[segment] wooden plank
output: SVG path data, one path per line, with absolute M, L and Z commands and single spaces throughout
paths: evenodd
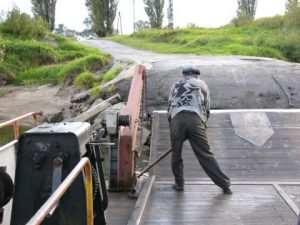
M 283 188 L 285 192 L 290 195 L 292 190 L 293 194 L 291 195 L 298 193 L 300 197 L 300 192 L 297 191 L 300 190 L 300 181 L 293 182 L 281 181 L 271 181 L 273 182 L 267 181 L 233 181 L 232 180 L 231 185 L 272 185 L 276 184 L 281 186 L 282 190 Z M 184 183 L 187 185 L 211 185 L 215 184 L 211 181 L 188 181 Z M 172 185 L 173 183 L 173 181 L 156 181 L 156 184 L 161 185 Z
M 270 113 L 267 113 L 269 119 L 271 123 L 274 128 L 279 127 L 294 127 L 299 128 L 300 126 L 300 122 L 299 124 L 300 118 L 300 114 L 299 112 L 291 113 L 279 113 L 274 112 Z
M 146 181 L 142 190 L 140 194 L 136 203 L 135 208 L 128 222 L 128 225 L 137 225 L 142 224 L 143 220 L 143 216 L 145 215 L 145 210 L 149 201 L 150 197 L 150 196 L 155 179 L 155 176 L 152 176 Z
M 152 132 L 151 139 L 150 153 L 149 160 L 149 164 L 150 164 L 155 161 L 155 160 L 157 157 L 157 147 L 159 134 L 158 129 L 160 122 L 160 114 L 158 113 L 154 113 L 153 116 Z M 148 172 L 152 175 L 155 175 L 156 173 L 156 166 L 155 166 Z
M 116 103 L 120 101 L 120 95 L 118 94 L 116 94 L 111 97 L 100 103 L 91 108 L 77 116 L 78 117 L 72 118 L 71 117 L 70 122 L 88 122 L 91 120 L 92 120 L 99 114 L 112 105 L 112 103 Z
M 279 112 L 273 111 L 275 112 L 268 112 L 268 110 L 262 110 L 261 112 L 265 111 L 271 123 L 273 128 L 279 127 L 292 128 L 299 128 L 300 126 L 300 114 L 299 110 L 297 111 L 291 110 L 287 110 L 283 112 L 280 112 L 280 110 L 276 110 Z M 217 110 L 213 110 L 207 124 L 209 128 L 216 128 L 220 127 L 224 128 L 229 127 L 227 128 L 232 127 L 231 121 L 229 115 L 229 113 L 232 111 L 228 111 L 220 110 L 220 113 L 215 113 L 217 112 Z M 162 125 L 164 125 L 168 123 L 166 114 L 164 113 L 160 113 L 161 121 Z M 222 111 L 225 113 L 221 113 Z M 252 110 L 247 110 L 250 111 Z
M 135 206 L 136 201 L 137 200 L 128 198 L 128 193 L 126 192 L 110 192 L 108 193 L 108 197 L 109 201 L 107 210 L 105 211 L 106 219 L 106 224 L 109 225 L 122 225 L 127 224 L 123 222 L 128 221 L 131 215 L 131 213 Z
M 223 171 L 231 178 L 234 194 L 230 196 L 223 196 L 221 189 L 214 185 L 200 166 L 188 142 L 184 142 L 183 152 L 185 183 L 185 191 L 181 193 L 174 192 L 171 187 L 174 181 L 171 169 L 171 156 L 168 156 L 156 166 L 156 181 L 145 219 L 145 224 L 240 224 L 285 225 L 297 223 L 296 207 L 300 204 L 300 191 L 300 161 L 300 137 L 300 112 L 291 112 L 286 111 L 279 113 L 270 110 L 267 114 L 274 130 L 272 137 L 261 147 L 257 147 L 238 137 L 234 134 L 228 113 L 212 114 L 207 132 L 212 151 L 214 152 Z M 157 132 L 155 147 L 156 154 L 160 155 L 170 147 L 169 129 L 165 114 L 159 113 L 159 122 L 153 132 Z M 292 190 L 286 183 L 294 185 Z M 292 198 L 293 194 L 297 196 Z
M 292 183 L 288 184 L 278 184 L 284 191 L 292 200 L 296 205 L 299 209 L 300 207 L 300 186 L 299 184 L 295 184 Z
M 284 191 L 278 184 L 275 184 L 273 185 L 276 190 L 279 194 L 289 206 L 292 209 L 296 216 L 300 215 L 299 214 L 299 210 L 295 203 L 294 203 Z
M 235 135 L 233 128 L 208 128 L 207 131 L 207 135 L 209 140 L 217 139 L 220 140 L 226 140 L 230 139 L 233 140 L 237 140 L 241 139 L 239 136 Z M 277 138 L 286 139 L 299 139 L 300 137 L 300 128 L 284 128 L 278 127 L 280 128 L 274 128 L 274 133 L 270 139 L 279 139 Z M 170 135 L 168 126 L 167 128 L 159 127 L 160 133 L 159 131 L 160 137 L 160 138 L 164 138 L 169 139 L 169 135 Z
M 297 218 L 289 208 L 271 185 L 243 185 L 233 186 L 234 195 L 229 196 L 223 195 L 220 189 L 214 185 L 185 185 L 185 191 L 179 193 L 172 190 L 171 185 L 161 185 L 156 183 L 152 195 L 152 200 L 147 210 L 147 214 L 145 218 L 145 225 L 150 224 L 204 224 L 208 225 L 215 224 L 242 224 L 246 225 L 251 224 L 274 224 L 279 225 L 296 224 Z

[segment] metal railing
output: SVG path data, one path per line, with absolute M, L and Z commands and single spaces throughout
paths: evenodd
M 91 164 L 88 158 L 84 156 L 76 166 L 51 196 L 35 214 L 25 225 L 37 225 L 41 224 L 44 219 L 50 214 L 52 213 L 58 204 L 60 199 L 68 189 L 83 169 L 85 173 L 86 200 L 87 218 L 87 225 L 93 225 L 93 202 L 92 171 Z
M 32 112 L 28 113 L 13 119 L 2 123 L 0 123 L 0 128 L 2 128 L 6 126 L 13 125 L 14 129 L 14 133 L 15 139 L 16 140 L 18 139 L 20 135 L 19 126 L 19 121 L 28 117 L 33 116 L 35 124 L 35 126 L 38 126 L 38 116 L 42 116 L 43 114 L 43 112 Z

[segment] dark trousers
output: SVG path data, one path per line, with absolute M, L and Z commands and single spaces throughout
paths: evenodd
M 172 150 L 172 169 L 175 179 L 175 183 L 180 186 L 184 185 L 183 163 L 182 156 L 182 147 L 185 140 L 188 139 L 197 158 L 204 170 L 207 174 L 212 180 L 215 184 L 222 188 L 230 186 L 230 179 L 222 172 L 216 159 L 214 154 L 210 151 L 210 147 L 208 143 L 205 125 L 197 114 L 192 112 L 179 112 L 171 121 L 170 127 L 170 131 Z

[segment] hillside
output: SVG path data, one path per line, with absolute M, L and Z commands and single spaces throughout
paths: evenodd
M 36 18 L 32 18 L 26 14 L 15 9 L 8 14 L 6 19 L 0 25 L 0 85 L 11 84 L 46 84 L 50 83 L 55 84 L 64 84 L 69 85 L 74 83 L 74 79 L 82 73 L 89 73 L 89 78 L 93 76 L 92 73 L 103 69 L 111 64 L 112 58 L 110 55 L 98 50 L 81 45 L 70 39 L 49 33 L 47 26 L 43 20 Z
M 111 63 L 111 56 L 100 51 L 80 45 L 70 40 L 60 36 L 52 35 L 48 35 L 42 40 L 22 40 L 17 38 L 2 36 L 0 39 L 0 49 L 2 57 L 0 67 L 0 79 L 2 84 L 7 84 L 11 83 L 18 84 L 42 84 L 51 83 L 55 84 L 67 82 L 69 78 L 74 77 L 79 74 L 86 71 L 94 71 L 99 70 Z
M 264 18 L 237 27 L 232 24 L 222 27 L 214 29 L 197 28 L 179 29 L 170 30 L 166 29 L 162 30 L 148 29 L 130 35 L 116 36 L 109 39 L 135 48 L 154 51 L 160 53 L 182 54 L 209 55 L 240 55 L 264 57 L 274 58 L 292 62 L 300 62 L 300 30 L 296 27 L 286 26 L 285 17 L 279 16 L 271 18 Z

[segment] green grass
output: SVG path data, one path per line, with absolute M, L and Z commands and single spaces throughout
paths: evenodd
M 108 72 L 101 76 L 102 83 L 105 83 L 113 79 L 121 72 L 123 68 L 120 66 L 119 66 L 115 68 L 111 71 L 108 71 Z
M 22 85 L 31 84 L 44 84 L 48 83 L 57 84 L 63 84 L 69 77 L 74 78 L 78 75 L 85 71 L 94 71 L 99 69 L 104 66 L 109 64 L 111 57 L 104 54 L 100 54 L 96 55 L 91 55 L 80 58 L 60 64 L 43 66 L 43 67 L 32 69 L 20 74 L 16 79 L 15 82 Z
M 98 97 L 102 96 L 103 92 L 103 88 L 102 85 L 98 85 L 94 87 L 90 90 L 90 95 L 94 97 Z
M 214 29 L 196 28 L 168 30 L 169 29 L 162 30 L 150 29 L 138 32 L 128 36 L 117 36 L 109 38 L 113 40 L 129 46 L 145 50 L 149 50 L 161 53 L 182 54 L 209 55 L 247 55 L 252 56 L 267 57 L 296 62 L 300 62 L 300 30 L 296 28 L 286 28 L 284 21 L 284 17 L 277 16 L 272 18 L 266 18 L 238 27 L 232 25 L 228 25 L 223 27 Z
M 2 62 L 0 65 L 0 78 L 4 78 L 13 83 L 24 85 L 29 84 L 43 84 L 48 83 L 61 84 L 69 78 L 75 78 L 76 76 L 84 71 L 96 71 L 101 69 L 105 66 L 109 64 L 112 59 L 110 55 L 102 52 L 98 50 L 81 45 L 63 37 L 54 35 L 50 35 L 51 39 L 55 44 L 46 41 L 28 40 L 22 40 L 11 38 L 0 39 L 0 50 L 5 53 L 2 57 Z
M 93 73 L 89 72 L 90 71 L 86 71 L 82 73 L 75 78 L 75 85 L 79 87 L 84 89 L 88 89 L 96 85 L 94 84 L 97 84 L 97 81 Z
M 58 35 L 50 34 L 48 30 L 45 21 L 37 18 L 31 18 L 27 13 L 22 13 L 17 9 L 13 9 L 5 19 L 0 20 L 0 79 L 4 80 L 8 83 L 12 83 L 24 85 L 29 84 L 43 84 L 47 83 L 62 84 L 66 82 L 73 85 L 75 77 L 85 71 L 93 72 L 101 69 L 110 63 L 112 59 L 111 55 L 102 52 L 96 49 L 84 46 L 77 43 L 73 40 Z

